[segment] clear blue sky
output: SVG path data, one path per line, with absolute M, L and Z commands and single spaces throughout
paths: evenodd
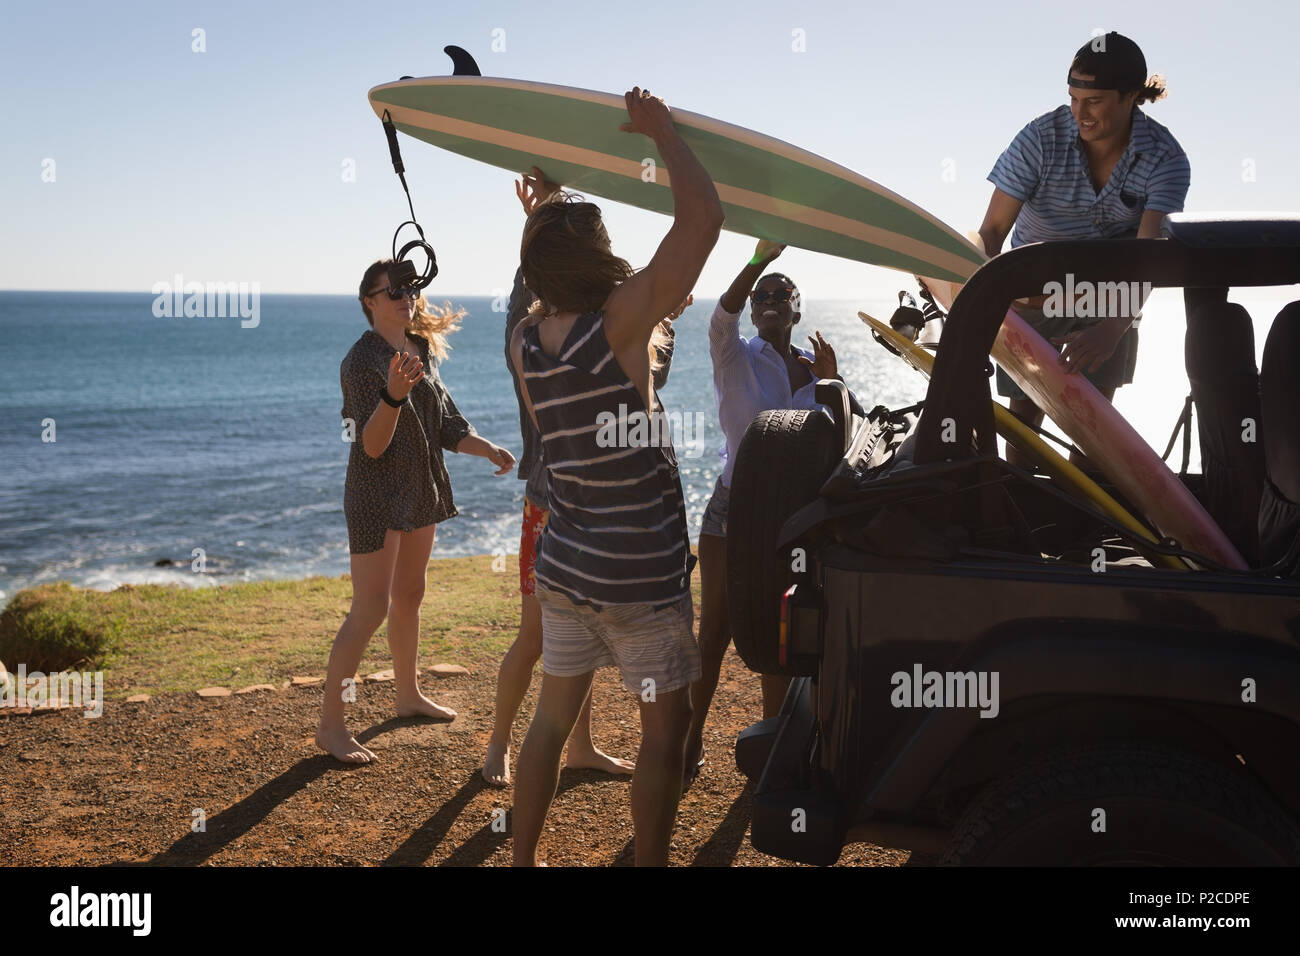
M 837 3 L 602 3 L 569 3 L 79 3 L 7 4 L 0 40 L 4 135 L 0 137 L 0 289 L 144 290 L 180 271 L 188 280 L 259 281 L 264 292 L 353 292 L 364 264 L 383 254 L 407 207 L 365 92 L 398 76 L 448 74 L 443 45 L 457 43 L 474 53 L 485 73 L 616 92 L 645 85 L 676 106 L 749 127 L 819 153 L 877 180 L 964 231 L 978 225 L 992 188 L 984 178 L 999 153 L 1026 121 L 1066 101 L 1064 78 L 1072 52 L 1097 28 L 1117 29 L 1142 45 L 1150 70 L 1165 73 L 1171 94 L 1147 113 L 1171 129 L 1192 159 L 1191 210 L 1300 209 L 1297 55 L 1300 7 L 1290 2 L 1045 4 L 1041 2 Z M 489 295 L 510 281 L 516 262 L 521 215 L 508 174 L 402 137 L 417 213 L 435 242 L 443 272 L 430 292 L 445 295 Z M 809 297 L 851 297 L 899 287 L 890 273 L 793 250 L 782 261 Z M 643 266 L 668 224 L 663 217 L 608 204 L 607 217 L 616 251 Z M 725 233 L 696 292 L 716 297 L 748 256 L 753 242 Z M 191 53 L 191 30 L 206 30 L 206 53 Z M 356 160 L 356 182 L 342 182 L 343 160 Z M 42 161 L 54 159 L 56 182 L 42 183 Z M 505 52 L 491 52 L 493 29 L 505 30 Z M 792 52 L 791 33 L 805 30 L 807 51 Z M 945 159 L 955 162 L 956 182 L 942 180 Z M 1254 162 L 1255 182 L 1242 181 L 1245 160 Z

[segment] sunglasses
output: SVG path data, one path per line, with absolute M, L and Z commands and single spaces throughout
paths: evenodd
M 752 301 L 756 304 L 762 304 L 770 301 L 776 303 L 789 301 L 792 298 L 794 290 L 790 288 L 783 288 L 772 292 L 765 290 L 755 290 L 751 295 Z
M 385 292 L 390 300 L 397 301 L 403 298 L 417 298 L 420 292 L 413 287 L 403 287 L 395 290 L 388 286 L 373 290 L 368 296 L 374 296 Z

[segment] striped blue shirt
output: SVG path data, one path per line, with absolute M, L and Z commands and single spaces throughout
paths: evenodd
M 562 593 L 575 603 L 597 608 L 627 604 L 672 605 L 688 593 L 690 572 L 695 560 L 689 549 L 684 500 L 670 433 L 656 424 L 653 436 L 640 393 L 619 365 L 605 336 L 602 311 L 579 315 L 555 359 L 542 349 L 537 325 L 524 332 L 522 362 L 524 382 L 536 416 L 548 475 L 549 517 L 537 546 L 536 577 L 540 585 Z M 657 395 L 652 393 L 652 410 L 656 417 L 663 412 Z
M 1186 154 L 1168 129 L 1134 108 L 1130 141 L 1100 193 L 1093 188 L 1076 121 L 1066 104 L 1027 123 L 996 162 L 987 179 L 1000 190 L 1023 203 L 1011 239 L 1011 248 L 1037 241 L 1135 236 L 1144 211 L 1182 212 L 1190 181 L 1190 167 Z

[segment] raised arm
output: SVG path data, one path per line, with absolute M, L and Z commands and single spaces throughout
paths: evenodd
M 661 100 L 636 87 L 625 95 L 630 121 L 621 125 L 623 131 L 642 133 L 652 139 L 668 171 L 674 203 L 674 222 L 648 265 L 616 288 L 605 304 L 605 334 L 616 352 L 647 344 L 655 326 L 688 296 L 718 238 L 724 216 L 712 179 L 676 131 L 668 109 Z
M 753 257 L 740 272 L 721 298 L 719 302 L 728 313 L 737 314 L 741 311 L 756 282 L 766 267 L 784 250 L 785 246 L 766 240 L 759 239 Z
M 418 355 L 404 351 L 391 356 L 386 382 L 377 370 L 358 365 L 349 367 L 344 374 L 345 406 L 354 404 L 362 415 L 368 406 L 371 410 L 362 428 L 361 439 L 363 449 L 370 458 L 380 458 L 388 448 L 394 435 L 401 408 L 381 400 L 381 389 L 386 389 L 390 397 L 399 402 L 404 402 L 411 389 L 424 378 L 423 363 Z
M 739 357 L 741 345 L 738 320 L 731 317 L 738 317 L 755 285 L 765 268 L 782 253 L 785 246 L 765 240 L 759 240 L 752 257 L 722 296 L 711 320 L 709 330 L 710 353 L 716 375 Z

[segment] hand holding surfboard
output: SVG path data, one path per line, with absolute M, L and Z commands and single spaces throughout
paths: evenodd
M 624 94 L 629 120 L 620 124 L 619 129 L 624 132 L 641 133 L 657 143 L 661 137 L 672 133 L 674 129 L 670 111 L 662 99 L 651 95 L 649 91 L 636 87 Z
M 547 179 L 544 174 L 537 166 L 532 166 L 530 174 L 523 174 L 520 180 L 516 181 L 516 193 L 524 209 L 526 215 L 530 215 L 537 206 L 549 200 L 552 195 L 561 189 L 559 185 Z
M 766 239 L 759 239 L 753 256 L 750 261 L 752 265 L 768 264 L 778 258 L 786 246 Z

